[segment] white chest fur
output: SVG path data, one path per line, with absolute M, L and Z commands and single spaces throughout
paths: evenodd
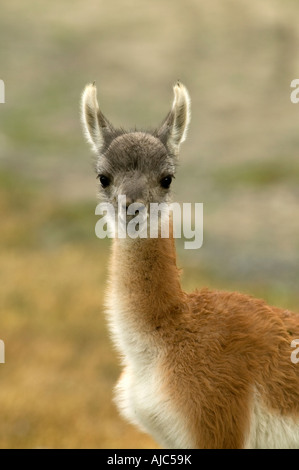
M 126 309 L 116 294 L 110 297 L 108 317 L 111 331 L 116 346 L 123 356 L 124 369 L 115 389 L 115 401 L 122 415 L 133 424 L 137 425 L 140 429 L 150 434 L 162 447 L 171 448 L 188 448 L 193 447 L 191 436 L 180 412 L 172 407 L 168 396 L 163 395 L 161 381 L 163 377 L 163 372 L 160 368 L 161 360 L 163 353 L 161 349 L 157 352 L 150 338 L 129 321 Z
M 156 373 L 154 364 L 151 366 L 136 373 L 128 366 L 126 367 L 120 378 L 115 390 L 116 394 L 115 399 L 120 411 L 124 417 L 144 431 L 150 434 L 162 447 L 169 448 L 189 448 L 193 447 L 191 437 L 182 417 L 177 411 L 172 408 L 167 397 L 163 397 L 160 388 L 159 378 Z

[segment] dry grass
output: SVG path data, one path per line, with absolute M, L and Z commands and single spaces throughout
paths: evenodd
M 16 253 L 1 254 L 1 274 L 2 280 L 0 292 L 3 306 L 1 328 L 6 346 L 6 364 L 1 367 L 0 401 L 1 405 L 0 448 L 28 448 L 94 448 L 153 447 L 151 440 L 128 426 L 119 418 L 111 401 L 111 391 L 118 374 L 117 360 L 109 341 L 101 310 L 104 280 L 103 256 L 99 256 L 84 247 L 73 245 L 47 253 L 29 252 L 20 256 Z

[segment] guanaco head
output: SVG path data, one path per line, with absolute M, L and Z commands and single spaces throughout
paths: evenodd
M 152 202 L 168 202 L 171 183 L 175 173 L 177 159 L 181 142 L 185 140 L 190 119 L 190 100 L 188 92 L 183 84 L 178 81 L 174 87 L 174 100 L 170 111 L 159 128 L 152 132 L 126 131 L 119 129 L 115 129 L 100 110 L 97 99 L 97 90 L 95 84 L 90 84 L 85 87 L 82 97 L 82 120 L 84 132 L 88 142 L 97 156 L 96 170 L 100 185 L 100 192 L 103 199 L 116 206 L 119 195 L 126 195 L 127 206 L 135 201 L 147 206 Z

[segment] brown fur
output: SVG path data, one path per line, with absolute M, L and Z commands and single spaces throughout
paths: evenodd
M 230 293 L 205 289 L 189 294 L 182 292 L 179 281 L 179 272 L 175 263 L 175 250 L 173 240 L 159 238 L 134 241 L 130 247 L 121 240 L 114 240 L 110 282 L 117 286 L 123 303 L 129 306 L 131 314 L 136 311 L 136 317 L 128 319 L 137 331 L 147 333 L 148 345 L 155 345 L 156 354 L 161 356 L 160 371 L 163 382 L 163 392 L 183 414 L 195 438 L 196 447 L 207 448 L 243 448 L 249 428 L 249 416 L 254 387 L 258 389 L 265 404 L 268 408 L 284 415 L 299 416 L 299 369 L 290 359 L 292 338 L 290 329 L 299 336 L 299 318 L 297 314 L 270 307 L 263 301 L 236 292 Z

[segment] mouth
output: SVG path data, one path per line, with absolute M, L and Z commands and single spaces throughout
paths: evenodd
M 136 236 L 142 236 L 141 234 L 145 235 L 147 232 L 147 224 L 149 216 L 147 209 L 145 205 L 141 203 L 134 203 L 126 207 L 118 208 L 118 217 L 117 215 L 118 223 L 118 230 L 128 235 L 132 238 L 136 238 Z
M 118 208 L 118 220 L 123 223 L 127 223 L 134 219 L 136 219 L 136 224 L 137 222 L 141 223 L 145 223 L 149 216 L 148 211 L 146 206 L 140 203 L 134 203 L 127 207 L 129 208 L 121 207 L 123 208 Z

